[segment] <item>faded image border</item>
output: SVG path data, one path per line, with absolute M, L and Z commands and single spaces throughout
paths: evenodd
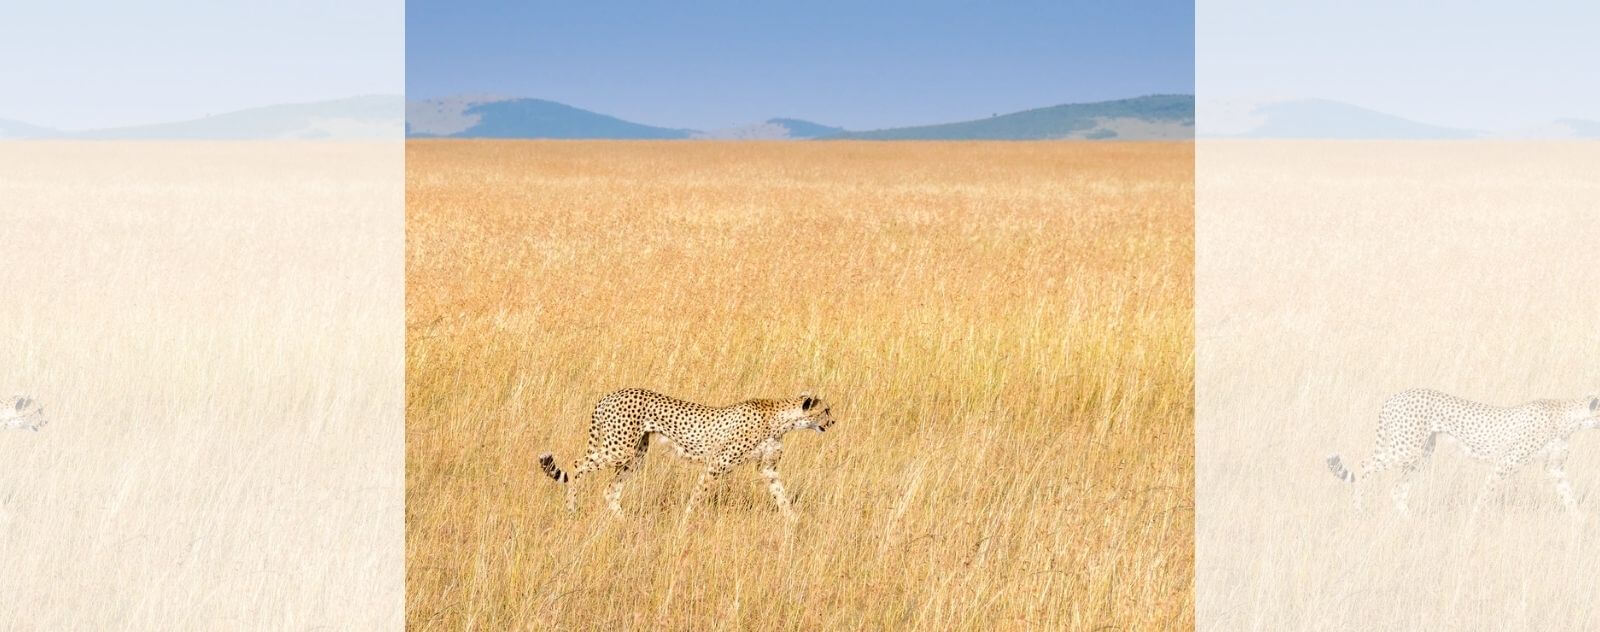
M 392 96 L 369 94 L 372 85 L 302 89 L 291 80 L 253 106 L 205 117 L 172 116 L 114 128 L 0 124 L 0 287 L 6 288 L 0 303 L 0 595 L 0 629 L 391 629 L 404 622 L 403 41 L 396 3 L 393 32 L 352 39 L 349 47 L 387 41 L 394 55 L 355 54 L 375 75 L 392 78 Z M 149 19 L 188 19 L 169 28 L 225 30 L 215 12 L 151 6 Z M 203 36 L 211 45 L 192 54 L 250 63 L 261 51 Z M 323 27 L 279 34 L 287 44 L 329 30 Z M 65 98 L 35 91 L 42 104 Z

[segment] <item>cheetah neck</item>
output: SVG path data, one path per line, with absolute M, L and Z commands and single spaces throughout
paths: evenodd
M 769 435 L 770 439 L 781 442 L 784 436 L 790 432 L 802 429 L 796 425 L 802 420 L 786 417 L 780 414 L 775 416 L 774 420 L 769 427 Z
M 1589 407 L 1588 400 L 1586 399 L 1569 404 L 1573 407 L 1568 409 L 1567 421 L 1563 429 L 1566 433 L 1570 434 L 1579 430 L 1600 428 L 1600 414 L 1596 414 L 1596 411 Z

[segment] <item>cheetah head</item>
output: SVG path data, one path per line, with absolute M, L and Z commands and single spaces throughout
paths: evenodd
M 805 392 L 790 401 L 788 408 L 783 416 L 790 421 L 790 429 L 797 430 L 814 430 L 820 433 L 825 431 L 834 424 L 834 420 L 831 416 L 831 408 L 820 399 L 814 396 L 809 392 Z
M 35 431 L 48 423 L 44 415 L 43 407 L 35 400 L 25 396 L 15 396 L 0 400 L 0 429 L 26 429 Z

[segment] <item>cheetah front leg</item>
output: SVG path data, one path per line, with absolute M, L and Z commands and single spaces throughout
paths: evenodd
M 789 523 L 795 523 L 798 518 L 787 497 L 786 491 L 779 477 L 777 466 L 782 454 L 782 449 L 773 449 L 762 455 L 760 462 L 760 471 L 763 477 L 767 481 L 769 490 L 777 507 Z
M 1577 518 L 1582 518 L 1577 509 L 1577 502 L 1571 484 L 1564 471 L 1564 464 L 1569 448 L 1564 444 L 1551 447 L 1546 459 L 1546 471 L 1553 483 L 1558 496 L 1567 512 Z

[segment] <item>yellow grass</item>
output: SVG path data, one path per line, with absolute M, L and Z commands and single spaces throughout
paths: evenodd
M 411 141 L 407 154 L 408 622 L 417 629 L 617 629 L 652 625 L 682 629 L 1090 629 L 1103 626 L 1181 628 L 1192 624 L 1192 145 L 1185 143 L 696 143 Z M 611 519 L 599 496 L 609 471 L 583 481 L 578 515 L 565 514 L 557 485 L 538 472 L 535 456 L 551 449 L 565 466 L 581 455 L 592 405 L 611 390 L 635 385 L 714 405 L 817 389 L 840 422 L 831 432 L 790 435 L 781 467 L 802 518 L 792 542 L 751 466 L 727 476 L 682 543 L 672 537 L 697 470 L 658 447 L 623 492 L 624 519 Z
M 1593 519 L 1574 533 L 1538 460 L 1514 477 L 1475 533 L 1465 528 L 1469 509 L 1490 467 L 1465 456 L 1455 443 L 1442 441 L 1410 491 L 1411 519 L 1400 518 L 1388 494 L 1393 471 L 1368 485 L 1365 512 L 1351 512 L 1349 487 L 1330 474 L 1322 459 L 1335 452 L 1354 465 L 1373 451 L 1378 411 L 1386 398 L 1409 387 L 1429 387 L 1504 406 L 1538 398 L 1575 398 L 1600 391 L 1600 286 L 1594 254 L 1600 241 L 1600 195 L 1592 167 L 1600 162 L 1600 144 L 1485 142 L 1202 142 L 1199 153 L 1197 224 L 1197 597 L 1199 630 L 1579 630 L 1600 628 L 1594 581 L 1600 574 L 1600 537 Z M 1567 466 L 1584 512 L 1594 516 L 1600 503 L 1600 432 L 1575 435 Z
M 399 625 L 403 605 L 401 285 L 401 145 L 388 144 L 0 142 L 0 393 L 29 393 L 43 402 L 51 422 L 37 433 L 0 430 L 0 630 L 379 629 Z

